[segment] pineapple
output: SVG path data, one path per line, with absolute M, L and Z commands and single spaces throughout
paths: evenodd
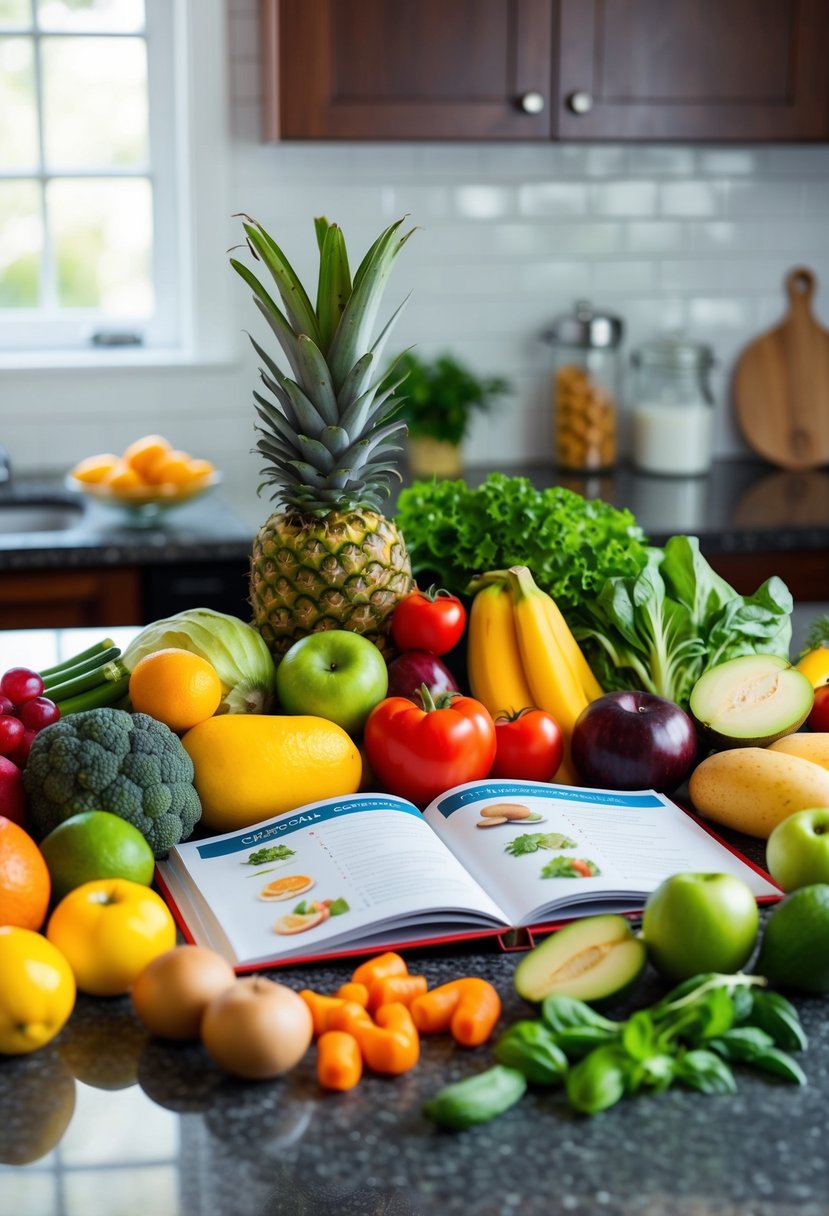
M 314 220 L 320 257 L 316 309 L 286 258 L 262 226 L 244 217 L 248 248 L 274 277 L 284 312 L 254 274 L 234 257 L 230 263 L 253 290 L 254 301 L 275 334 L 293 375 L 286 375 L 254 338 L 250 339 L 262 362 L 260 378 L 274 400 L 254 391 L 258 418 L 256 448 L 266 462 L 261 472 L 279 509 L 260 527 L 251 555 L 250 598 L 255 623 L 277 661 L 298 638 L 323 629 L 344 628 L 363 634 L 387 653 L 391 612 L 413 586 L 410 561 L 402 535 L 380 509 L 392 476 L 399 475 L 393 454 L 399 451 L 406 424 L 393 418 L 400 403 L 394 394 L 398 385 L 378 371 L 382 348 L 402 304 L 373 343 L 372 336 L 383 291 L 394 261 L 411 233 L 399 234 L 402 218 L 385 230 L 368 250 L 352 281 L 342 229 L 323 218 Z

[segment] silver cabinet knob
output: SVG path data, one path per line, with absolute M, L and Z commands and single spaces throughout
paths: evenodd
M 545 100 L 543 95 L 535 91 L 530 91 L 521 96 L 519 103 L 522 111 L 528 114 L 537 114 L 543 112 L 545 105 Z
M 567 105 L 572 112 L 578 115 L 583 115 L 589 113 L 593 107 L 593 99 L 590 93 L 583 91 L 577 91 L 570 94 L 567 100 Z

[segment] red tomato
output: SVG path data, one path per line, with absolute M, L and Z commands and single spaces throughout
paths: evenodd
M 489 773 L 496 750 L 495 726 L 489 713 L 481 703 L 471 698 L 448 692 L 434 700 L 424 686 L 421 692 L 426 709 L 403 697 L 386 698 L 373 709 L 364 727 L 363 744 L 371 768 L 384 790 L 423 806 L 453 786 L 485 778 Z
M 499 778 L 541 781 L 552 781 L 563 759 L 564 751 L 564 738 L 560 727 L 554 717 L 545 711 L 532 707 L 523 709 L 512 715 L 498 718 L 495 723 L 497 751 L 490 776 Z
M 813 705 L 807 720 L 807 724 L 814 732 L 829 732 L 829 684 L 823 684 L 815 689 Z
M 460 599 L 443 589 L 432 587 L 427 591 L 414 591 L 398 604 L 393 613 L 391 624 L 391 634 L 396 645 L 401 651 L 416 650 L 425 650 L 437 655 L 443 655 L 453 648 L 463 635 L 466 622 L 466 610 Z

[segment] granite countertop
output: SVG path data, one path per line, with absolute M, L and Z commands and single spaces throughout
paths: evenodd
M 638 473 L 623 463 L 613 474 L 598 476 L 563 475 L 550 464 L 530 464 L 505 470 L 508 474 L 527 476 L 538 487 L 561 484 L 584 495 L 630 509 L 649 538 L 658 545 L 674 533 L 698 534 L 705 554 L 804 551 L 824 552 L 829 546 L 829 471 L 786 472 L 749 458 L 717 461 L 705 477 L 661 477 Z M 69 526 L 46 533 L 12 532 L 10 523 L 0 524 L 0 570 L 99 565 L 135 565 L 246 558 L 255 529 L 268 513 L 268 503 L 255 497 L 255 475 L 229 462 L 224 482 L 215 492 L 169 511 L 151 523 L 142 523 L 100 503 L 85 501 L 64 486 L 57 474 L 20 476 L 0 489 L 0 503 L 43 500 L 75 508 Z M 469 484 L 478 484 L 490 471 L 489 467 L 469 467 L 463 474 Z
M 220 1074 L 198 1045 L 174 1045 L 148 1037 L 132 1015 L 128 998 L 102 1000 L 80 997 L 71 1021 L 56 1041 L 31 1057 L 0 1059 L 0 1162 L 0 1189 L 8 1211 L 27 1216 L 156 1210 L 164 1216 L 225 1216 L 242 1211 L 267 1216 L 497 1216 L 599 1216 L 826 1216 L 829 1191 L 829 1163 L 824 1144 L 829 1085 L 829 1000 L 810 997 L 796 1002 L 810 1045 L 800 1058 L 809 1082 L 801 1089 L 739 1069 L 736 1095 L 710 1097 L 679 1089 L 627 1100 L 593 1119 L 573 1115 L 558 1090 L 530 1089 L 517 1106 L 489 1124 L 461 1133 L 440 1132 L 421 1113 L 422 1104 L 443 1085 L 489 1066 L 491 1049 L 462 1050 L 441 1035 L 424 1041 L 421 1061 L 414 1071 L 397 1079 L 366 1075 L 350 1094 L 323 1093 L 315 1081 L 313 1049 L 293 1072 L 272 1082 L 244 1083 Z M 423 971 L 432 986 L 462 974 L 477 974 L 493 982 L 504 997 L 504 1025 L 530 1013 L 511 988 L 516 955 L 472 952 L 408 954 L 410 969 Z M 332 991 L 351 974 L 352 963 L 271 972 L 292 987 Z M 665 990 L 650 972 L 635 992 L 636 1005 L 649 1003 Z M 629 1012 L 632 1002 L 607 1011 L 612 1015 Z

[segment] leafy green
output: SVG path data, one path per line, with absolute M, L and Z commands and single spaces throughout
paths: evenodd
M 574 859 L 561 855 L 553 858 L 542 868 L 540 878 L 582 878 L 600 875 L 601 870 L 594 862 L 588 859 Z M 588 875 L 583 872 L 582 866 L 588 870 Z
M 640 688 L 687 707 L 693 685 L 706 669 L 742 655 L 760 653 L 788 656 L 791 639 L 792 597 L 784 582 L 774 575 L 751 596 L 743 597 L 715 572 L 701 553 L 697 538 L 678 534 L 667 541 L 664 549 L 649 548 L 643 568 L 632 576 L 611 576 L 593 599 L 583 601 L 570 625 L 604 691 Z
M 463 592 L 473 574 L 514 565 L 528 565 L 537 584 L 555 599 L 564 616 L 598 594 L 608 577 L 635 577 L 647 561 L 646 537 L 630 511 L 617 509 L 600 500 L 589 500 L 561 485 L 537 490 L 528 479 L 493 472 L 475 489 L 462 480 L 419 481 L 400 492 L 395 520 L 404 534 L 415 574 L 431 573 L 440 585 L 456 593 Z
M 487 411 L 494 399 L 510 390 L 510 383 L 500 376 L 478 377 L 449 353 L 440 355 L 433 361 L 427 361 L 408 350 L 396 360 L 386 380 L 381 383 L 381 390 L 393 379 L 400 382 L 397 390 L 403 401 L 399 415 L 407 424 L 411 438 L 428 437 L 453 444 L 460 444 L 468 432 L 474 410 Z
M 539 833 L 521 834 L 505 845 L 505 851 L 514 856 L 519 856 L 534 853 L 540 849 L 551 850 L 571 848 L 575 848 L 577 842 L 564 835 L 557 833 Z
M 264 846 L 252 852 L 243 864 L 258 866 L 271 861 L 285 860 L 295 855 L 295 851 L 283 844 L 273 846 Z

